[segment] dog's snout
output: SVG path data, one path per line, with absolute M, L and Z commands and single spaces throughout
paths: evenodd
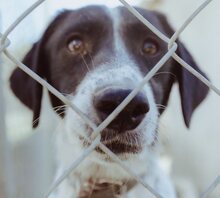
M 123 132 L 123 131 L 135 129 L 141 122 L 145 116 L 145 114 L 149 111 L 149 107 L 148 102 L 146 96 L 142 93 L 138 93 L 132 100 L 119 114 L 108 126 L 107 128 L 116 130 L 119 132 Z M 95 96 L 94 101 L 94 106 L 97 112 L 98 117 L 102 121 L 106 119 L 110 113 L 112 113 L 123 100 L 130 94 L 132 90 L 118 89 L 108 89 L 103 91 L 99 91 Z

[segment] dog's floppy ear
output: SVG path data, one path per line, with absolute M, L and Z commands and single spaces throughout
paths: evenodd
M 177 80 L 179 84 L 179 89 L 180 93 L 182 110 L 185 123 L 187 127 L 189 127 L 191 118 L 194 111 L 198 106 L 205 98 L 207 95 L 209 90 L 207 86 L 200 80 L 197 78 L 187 70 L 176 62 L 176 67 L 180 67 L 178 68 L 177 69 Z M 182 43 L 178 42 L 178 47 L 177 54 L 186 62 L 193 68 L 205 77 L 207 78 L 207 76 L 201 70 L 197 65 L 196 63 L 188 51 Z
M 14 93 L 19 99 L 19 100 L 33 111 L 33 123 L 33 127 L 36 127 L 38 124 L 38 118 L 40 114 L 41 107 L 42 91 L 42 86 L 24 72 L 18 68 L 16 68 L 13 72 L 10 78 L 10 82 L 11 88 Z M 33 71 L 39 75 L 44 78 L 47 76 L 47 72 L 46 61 L 41 53 L 41 47 L 40 40 L 39 42 L 34 44 L 32 48 L 27 54 L 23 60 L 23 63 L 27 66 Z
M 185 123 L 188 128 L 189 128 L 190 123 L 192 115 L 194 111 L 198 106 L 205 98 L 207 95 L 209 90 L 207 86 L 187 70 L 177 62 L 175 61 L 173 68 L 173 73 L 176 75 L 177 79 L 176 79 L 179 85 L 180 96 L 181 100 L 182 111 Z M 183 44 L 178 40 L 176 42 L 178 46 L 177 52 L 176 53 L 186 62 L 193 68 L 205 77 L 207 78 L 207 76 L 201 70 L 189 52 Z M 162 25 L 165 32 L 163 33 L 168 34 L 166 35 L 170 37 L 172 36 L 174 32 L 172 28 L 169 24 L 166 18 L 163 14 L 157 13 Z
M 28 75 L 17 67 L 13 72 L 10 78 L 10 84 L 11 88 L 14 93 L 19 99 L 19 100 L 33 111 L 33 127 L 37 127 L 39 122 L 38 117 L 39 119 L 41 109 L 42 91 L 42 86 Z M 41 39 L 36 43 L 35 43 L 31 49 L 26 55 L 22 62 L 27 66 L 34 72 L 46 80 L 50 82 L 49 75 L 49 62 L 46 55 L 45 50 L 45 46 L 47 41 L 50 36 L 54 31 L 57 26 L 65 17 L 70 11 L 65 10 L 59 14 L 48 27 L 44 33 Z M 58 106 L 61 102 L 54 96 L 50 93 L 50 98 L 53 106 Z

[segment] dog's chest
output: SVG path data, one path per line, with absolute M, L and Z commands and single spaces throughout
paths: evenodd
M 101 181 L 95 182 L 91 180 L 88 180 L 90 181 L 84 183 L 81 188 L 78 198 L 89 198 L 87 197 L 94 198 L 104 198 L 102 197 L 109 198 L 124 198 L 128 191 L 136 185 L 138 183 L 134 180 L 132 180 L 124 182 L 119 181 L 112 183 L 110 183 L 106 181 Z

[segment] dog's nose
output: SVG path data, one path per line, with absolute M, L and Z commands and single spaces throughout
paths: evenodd
M 107 128 L 116 130 L 119 132 L 123 132 L 127 130 L 131 130 L 136 128 L 141 122 L 145 116 L 145 114 L 149 111 L 149 107 L 147 99 L 143 93 L 138 93 L 130 102 L 119 114 L 108 126 Z M 97 114 L 101 121 L 105 120 L 108 116 L 109 114 L 113 112 L 122 101 L 130 94 L 132 90 L 116 89 L 106 89 L 108 90 L 100 91 L 95 95 L 94 100 L 94 106 L 97 112 Z

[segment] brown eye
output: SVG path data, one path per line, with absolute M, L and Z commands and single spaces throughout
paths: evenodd
M 147 40 L 149 41 L 145 41 L 142 48 L 142 53 L 146 54 L 147 55 L 155 55 L 158 51 L 159 50 L 158 47 L 157 43 L 155 41 Z
M 75 37 L 77 38 L 72 38 L 70 42 L 68 42 L 68 50 L 72 53 L 77 55 L 78 54 L 86 55 L 85 54 L 87 53 L 86 49 L 85 44 L 81 38 Z

